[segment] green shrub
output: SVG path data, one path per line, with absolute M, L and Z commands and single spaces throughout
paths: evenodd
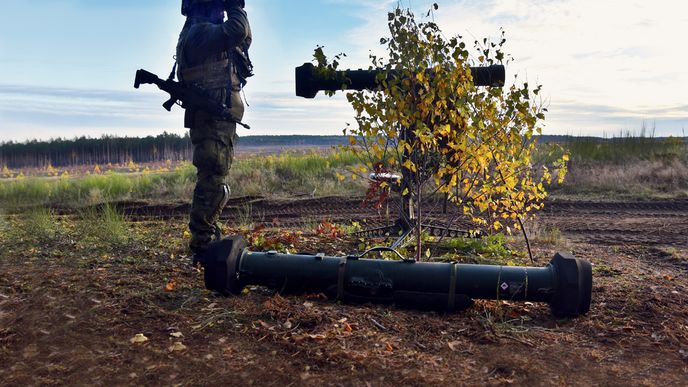
M 514 255 L 512 251 L 506 246 L 506 239 L 504 235 L 500 233 L 477 238 L 462 237 L 443 240 L 440 246 L 446 249 L 449 249 L 476 263 L 489 264 L 511 265 L 514 264 L 511 259 Z
M 130 243 L 133 238 L 128 226 L 126 218 L 115 209 L 108 205 L 97 208 L 90 208 L 81 212 L 78 224 L 78 232 L 83 236 L 86 241 L 99 245 L 104 245 L 110 247 L 122 247 Z
M 54 240 L 58 233 L 58 227 L 57 220 L 53 211 L 49 209 L 40 207 L 29 210 L 25 215 L 21 228 L 21 233 L 28 238 L 36 241 L 45 243 Z

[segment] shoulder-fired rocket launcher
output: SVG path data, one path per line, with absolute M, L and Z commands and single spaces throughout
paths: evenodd
M 212 243 L 204 253 L 205 269 L 205 284 L 208 289 L 227 295 L 240 294 L 245 287 L 251 285 L 265 286 L 285 294 L 324 294 L 330 299 L 347 302 L 391 304 L 401 307 L 424 310 L 455 311 L 469 307 L 474 299 L 541 302 L 548 303 L 556 317 L 574 317 L 587 313 L 590 309 L 592 286 L 592 268 L 590 262 L 559 252 L 546 267 L 521 267 L 448 263 L 418 262 L 412 259 L 386 260 L 364 258 L 368 253 L 338 257 L 302 254 L 282 254 L 274 251 L 254 252 L 247 249 L 245 241 L 239 236 Z M 373 250 L 392 251 L 385 247 Z
M 374 90 L 379 86 L 378 81 L 380 78 L 380 74 L 386 74 L 387 77 L 391 77 L 396 74 L 395 70 L 376 69 L 368 70 L 346 70 L 323 74 L 311 63 L 307 63 L 295 69 L 296 83 L 296 95 L 305 98 L 314 98 L 319 91 L 358 90 Z M 505 69 L 503 65 L 490 65 L 492 66 L 475 67 L 471 67 L 470 70 L 473 80 L 474 86 L 491 86 L 500 87 L 504 85 L 505 79 Z

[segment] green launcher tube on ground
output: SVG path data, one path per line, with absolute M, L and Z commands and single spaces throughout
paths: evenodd
M 421 310 L 456 311 L 470 307 L 473 299 L 543 302 L 550 304 L 553 315 L 559 317 L 575 317 L 587 313 L 590 309 L 592 285 L 592 270 L 590 262 L 559 252 L 546 267 L 513 267 L 507 266 L 420 262 L 408 259 L 394 260 L 365 259 L 360 256 L 331 257 L 321 254 L 315 255 L 249 251 L 242 237 L 235 237 L 212 243 L 205 253 L 205 287 L 225 295 L 238 294 L 248 285 L 266 286 L 283 294 L 303 294 L 324 293 L 328 298 L 353 303 L 380 303 Z M 384 247 L 372 250 L 389 250 Z

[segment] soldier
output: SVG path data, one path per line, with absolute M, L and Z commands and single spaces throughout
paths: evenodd
M 187 109 L 185 113 L 184 126 L 190 129 L 190 137 L 194 147 L 193 163 L 197 170 L 197 181 L 193 196 L 189 226 L 191 234 L 190 248 L 194 255 L 194 265 L 203 263 L 198 257 L 210 242 L 221 237 L 219 215 L 229 199 L 230 191 L 227 178 L 233 159 L 233 148 L 236 137 L 236 123 L 241 121 L 244 113 L 244 106 L 239 93 L 252 69 L 248 55 L 248 49 L 252 40 L 251 32 L 244 6 L 244 0 L 182 0 L 182 13 L 187 19 L 179 38 L 176 57 L 178 67 L 177 76 L 183 84 L 194 84 L 202 89 L 211 97 L 231 108 L 232 120 L 223 120 L 202 110 Z

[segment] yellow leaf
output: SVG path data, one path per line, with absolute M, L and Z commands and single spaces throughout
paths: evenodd
M 175 342 L 175 343 L 167 349 L 171 352 L 183 351 L 187 349 L 187 348 L 183 343 L 179 342 Z
M 403 165 L 405 168 L 413 172 L 416 172 L 417 170 L 415 165 L 410 159 L 406 159 Z
M 144 335 L 140 333 L 138 334 L 137 334 L 132 338 L 130 340 L 131 343 L 134 344 L 140 344 L 149 341 L 149 339 Z

